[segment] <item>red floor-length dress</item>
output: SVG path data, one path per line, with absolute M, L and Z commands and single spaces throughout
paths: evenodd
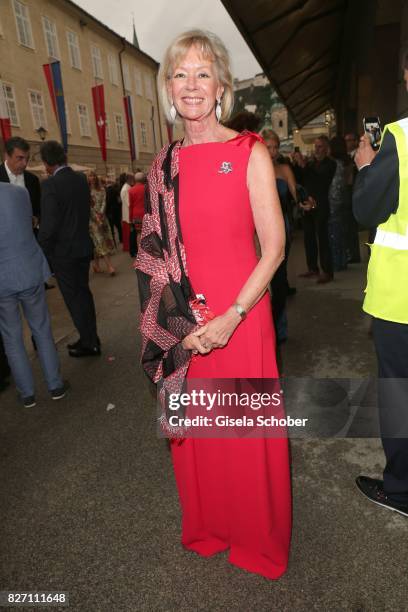
M 187 439 L 181 444 L 172 444 L 172 456 L 182 510 L 182 545 L 206 557 L 229 548 L 229 562 L 274 580 L 284 573 L 287 567 L 291 527 L 291 499 L 287 439 Z M 208 143 L 181 148 L 179 160 L 179 208 L 181 228 L 186 251 L 188 271 L 194 290 L 205 295 L 208 305 L 215 314 L 221 314 L 232 304 L 257 263 L 254 241 L 254 224 L 246 181 L 249 156 L 256 137 L 247 133 L 224 143 Z M 274 378 L 278 376 L 275 355 L 275 339 L 268 292 L 238 327 L 226 347 L 192 359 L 187 378 Z

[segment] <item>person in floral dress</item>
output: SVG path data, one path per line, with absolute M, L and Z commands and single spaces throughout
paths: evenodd
M 111 263 L 110 256 L 114 253 L 115 248 L 111 230 L 105 213 L 106 205 L 106 193 L 97 174 L 93 172 L 89 176 L 89 182 L 91 194 L 90 234 L 94 244 L 94 251 L 93 270 L 96 274 L 103 271 L 100 267 L 101 260 L 104 260 L 107 271 L 112 277 L 115 273 L 115 270 Z

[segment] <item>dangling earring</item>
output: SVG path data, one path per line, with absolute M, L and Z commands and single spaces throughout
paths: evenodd
M 173 123 L 175 122 L 177 115 L 177 111 L 173 103 L 172 102 L 169 113 Z
M 220 122 L 221 117 L 222 113 L 221 101 L 218 97 L 217 99 L 217 102 L 215 110 L 216 117 L 218 122 Z

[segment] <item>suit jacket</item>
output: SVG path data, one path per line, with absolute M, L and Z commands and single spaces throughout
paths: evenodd
M 40 182 L 37 176 L 32 173 L 28 171 L 24 171 L 24 180 L 27 191 L 28 190 L 30 197 L 33 215 L 39 218 L 40 217 L 40 213 L 41 191 Z M 0 166 L 0 182 L 4 182 L 9 183 L 9 179 L 4 162 Z
M 71 167 L 67 166 L 62 168 L 54 175 L 42 183 L 42 189 L 41 208 L 42 212 L 40 229 L 38 237 L 39 242 L 47 257 L 57 257 L 70 259 L 92 257 L 93 251 L 93 244 L 89 232 L 90 206 L 90 192 L 87 180 L 84 174 L 73 171 Z
M 25 188 L 0 182 L 0 298 L 20 292 L 45 282 L 52 275 L 43 253 L 34 236 L 32 229 L 32 210 L 29 196 Z
M 113 184 L 106 188 L 106 216 L 110 219 L 114 220 L 117 219 L 121 219 L 122 210 L 122 203 L 121 203 L 119 186 L 117 184 Z
M 301 182 L 307 190 L 308 194 L 316 200 L 317 209 L 311 213 L 315 213 L 318 218 L 328 218 L 330 213 L 329 200 L 329 189 L 335 174 L 337 166 L 335 161 L 329 157 L 325 157 L 321 162 L 314 161 L 307 164 L 303 171 L 303 178 Z
M 365 227 L 372 228 L 386 221 L 392 213 L 397 212 L 399 201 L 399 159 L 394 135 L 387 130 L 384 135 L 380 150 L 370 165 L 364 167 L 359 171 L 355 181 L 353 193 L 353 213 L 358 222 Z

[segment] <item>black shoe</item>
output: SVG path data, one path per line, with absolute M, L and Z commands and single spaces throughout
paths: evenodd
M 394 511 L 408 517 L 408 502 L 405 503 L 397 502 L 389 498 L 384 491 L 383 486 L 383 481 L 363 476 L 359 476 L 356 480 L 356 484 L 361 493 L 373 502 L 379 505 Z
M 70 343 L 69 343 L 66 345 L 69 350 L 79 348 L 81 344 L 80 340 L 79 338 L 76 342 Z
M 25 408 L 31 408 L 36 406 L 36 401 L 34 396 L 28 396 L 21 399 Z
M 69 383 L 64 383 L 61 387 L 54 389 L 50 391 L 50 394 L 53 400 L 58 400 L 64 398 L 69 387 Z
M 66 345 L 69 350 L 74 349 L 81 347 L 81 342 L 79 338 L 76 342 L 70 343 L 69 343 Z M 100 349 L 101 346 L 101 343 L 99 337 L 97 337 L 97 345 Z
M 77 346 L 79 347 L 69 350 L 69 355 L 72 357 L 77 357 L 96 356 L 100 356 L 101 354 L 101 350 L 99 346 L 96 346 L 92 348 L 82 347 L 84 346 Z

